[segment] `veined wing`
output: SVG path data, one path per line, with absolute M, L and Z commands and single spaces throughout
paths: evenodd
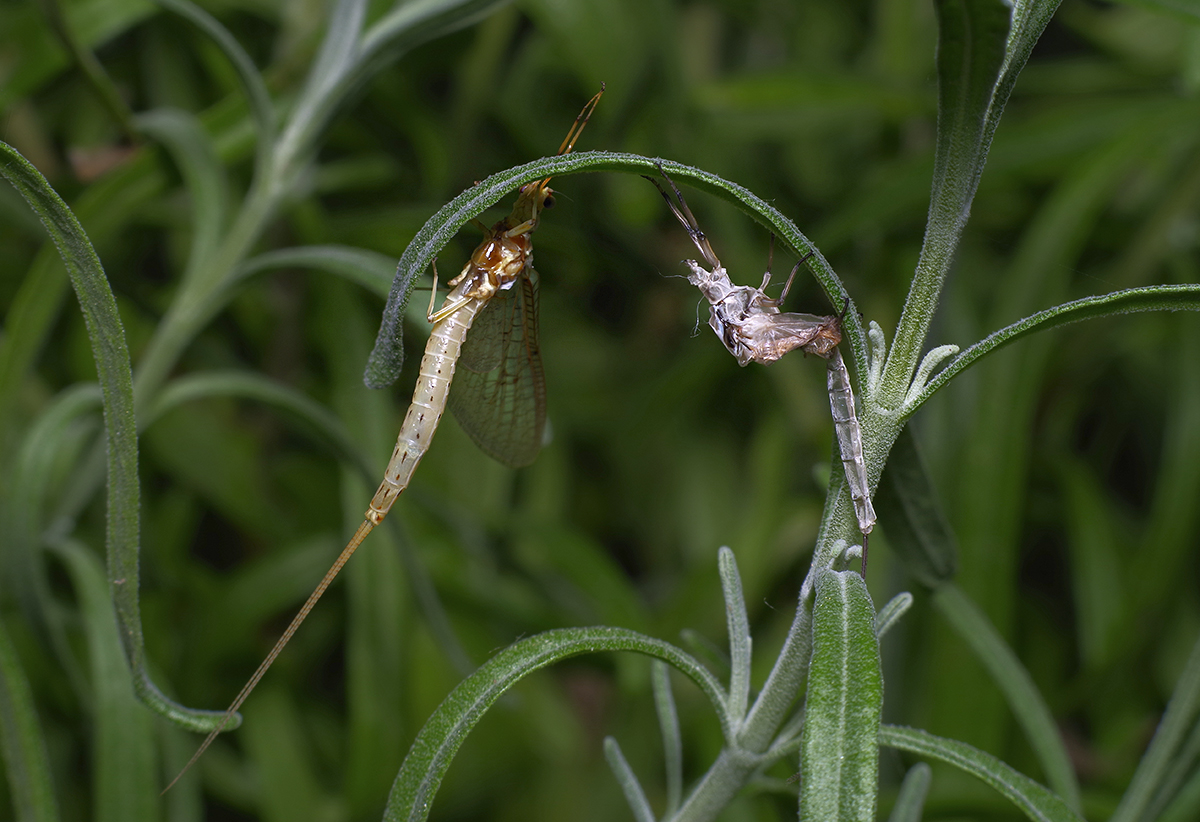
M 541 447 L 545 417 L 545 384 L 538 340 L 537 275 L 530 265 L 514 286 L 494 296 L 476 318 L 463 346 L 449 398 L 449 406 L 461 426 L 483 451 L 506 465 L 520 467 L 531 463 Z
M 793 313 L 755 313 L 741 319 L 736 325 L 737 340 L 751 353 L 751 359 L 761 363 L 769 363 L 798 348 L 826 358 L 841 339 L 838 317 Z

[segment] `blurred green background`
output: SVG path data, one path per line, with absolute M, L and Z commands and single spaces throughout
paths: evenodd
M 465 672 L 516 638 L 555 626 L 614 624 L 678 642 L 681 630 L 719 657 L 725 644 L 715 549 L 735 549 L 752 617 L 760 685 L 790 621 L 822 506 L 832 435 L 822 364 L 799 357 L 740 370 L 707 329 L 680 260 L 695 252 L 651 186 L 637 177 L 587 174 L 556 180 L 557 204 L 535 235 L 552 440 L 532 467 L 514 472 L 488 460 L 447 417 L 394 516 L 407 538 L 376 530 L 245 707 L 246 726 L 220 741 L 163 804 L 170 819 L 376 819 L 404 753 L 426 717 Z M 608 90 L 576 149 L 625 150 L 689 163 L 746 186 L 790 216 L 832 262 L 865 315 L 892 335 L 919 247 L 928 200 L 935 123 L 934 12 L 927 0 L 706 2 L 526 0 L 401 56 L 345 106 L 322 141 L 316 163 L 257 248 L 338 243 L 396 258 L 425 219 L 474 180 L 554 151 L 582 104 L 605 81 Z M 934 399 L 913 423 L 961 548 L 959 581 L 1015 647 L 1059 720 L 1084 783 L 1088 816 L 1106 816 L 1126 785 L 1199 627 L 1196 556 L 1200 491 L 1200 320 L 1182 315 L 1145 315 L 1067 327 L 998 352 Z M 1000 128 L 929 344 L 968 345 L 1001 326 L 1067 299 L 1143 284 L 1196 281 L 1200 168 L 1200 18 L 1187 4 L 1066 2 L 1021 76 Z M 143 622 L 155 677 L 187 706 L 223 709 L 263 656 L 360 518 L 372 489 L 307 427 L 253 402 L 211 399 L 179 406 L 142 432 Z M 42 5 L 24 0 L 0 6 L 0 136 L 32 160 L 83 219 L 116 291 L 134 362 L 169 305 L 193 235 L 181 172 L 159 147 L 130 144 L 56 39 Z M 621 819 L 628 813 L 600 745 L 612 733 L 661 808 L 661 752 L 644 659 L 592 657 L 537 674 L 495 707 L 460 753 L 434 806 L 434 819 Z M 236 368 L 279 380 L 336 412 L 380 471 L 407 405 L 426 328 L 410 323 L 406 371 L 390 392 L 369 392 L 360 381 L 383 301 L 328 274 L 283 270 L 255 277 L 188 348 L 172 377 Z M 44 488 L 21 483 L 31 430 L 61 391 L 96 378 L 82 318 L 65 283 L 39 305 L 41 335 L 10 334 L 30 267 L 59 265 L 35 219 L 11 188 L 0 187 L 0 302 L 6 311 L 4 344 L 38 352 L 0 400 L 0 482 L 6 523 L 24 517 L 103 553 L 103 493 L 65 523 L 61 511 L 100 419 L 74 424 L 43 451 Z M 248 186 L 253 140 L 228 62 L 191 24 L 142 0 L 75 0 L 64 10 L 134 112 L 178 107 L 203 118 L 239 198 Z M 872 541 L 870 587 L 876 601 L 913 589 L 917 605 L 885 642 L 886 719 L 970 742 L 1041 778 L 996 689 L 888 550 L 886 520 Z M 33 688 L 64 820 L 94 818 L 97 711 L 83 637 L 90 614 L 59 553 L 44 553 L 45 599 L 0 584 L 0 612 Z M 281 100 L 301 83 L 327 21 L 326 3 L 218 0 L 201 4 L 234 32 Z M 770 238 L 734 208 L 691 192 L 688 201 L 736 282 L 758 284 Z M 935 769 L 929 819 L 1015 819 L 998 795 L 962 776 Z M 700 695 L 680 680 L 687 775 L 697 778 L 720 750 L 720 731 Z M 765 783 L 735 802 L 728 819 L 792 818 L 795 787 Z M 200 740 L 157 720 L 154 780 L 163 785 Z M 442 275 L 460 268 L 479 236 L 469 228 L 440 255 Z M 798 284 L 788 310 L 833 312 L 814 282 Z M 884 808 L 907 761 L 883 752 Z M 459 648 L 439 634 L 426 598 L 435 591 Z M 31 558 L 9 546 L 0 579 Z M 46 643 L 40 620 L 60 626 L 69 644 Z M 6 783 L 0 782 L 0 819 L 11 818 Z M 795 259 L 777 248 L 778 273 Z

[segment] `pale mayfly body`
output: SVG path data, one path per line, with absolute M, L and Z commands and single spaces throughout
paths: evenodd
M 433 298 L 427 318 L 432 325 L 411 404 L 403 421 L 394 451 L 360 526 L 274 646 L 187 764 L 163 791 L 169 790 L 198 760 L 245 701 L 364 538 L 384 519 L 397 498 L 407 487 L 434 434 L 445 408 L 459 357 L 463 354 L 464 398 L 455 396 L 450 405 L 466 431 L 487 453 L 514 467 L 530 463 L 540 446 L 544 424 L 544 386 L 536 336 L 536 286 L 531 235 L 538 226 L 542 210 L 553 206 L 553 193 L 547 177 L 522 186 L 511 214 L 489 229 L 460 274 L 448 283 L 452 288 L 439 310 L 433 311 Z M 577 117 L 556 155 L 569 154 L 604 92 L 603 85 Z M 467 334 L 478 316 L 484 317 L 471 337 Z
M 735 286 L 698 224 L 677 186 L 660 167 L 660 172 L 671 187 L 675 200 L 652 178 L 647 177 L 658 189 L 710 268 L 706 268 L 694 259 L 684 261 L 689 269 L 688 280 L 699 289 L 710 305 L 709 325 L 742 367 L 752 362 L 770 364 L 796 348 L 827 360 L 827 384 L 835 431 L 858 526 L 863 536 L 862 573 L 865 577 L 868 537 L 876 520 L 870 494 L 861 436 L 849 374 L 837 347 L 841 339 L 841 317 L 781 312 L 780 308 L 800 267 L 808 256 L 796 263 L 779 298 L 771 298 L 764 292 L 770 281 L 770 262 L 759 287 Z

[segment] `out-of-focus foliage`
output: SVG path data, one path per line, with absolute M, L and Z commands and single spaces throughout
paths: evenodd
M 735 549 L 755 639 L 757 688 L 787 627 L 814 540 L 832 441 L 822 364 L 793 356 L 770 368 L 738 368 L 697 319 L 697 295 L 679 276 L 692 249 L 649 183 L 628 175 L 565 177 L 536 237 L 552 440 L 532 467 L 514 473 L 490 461 L 447 419 L 394 516 L 407 538 L 378 529 L 245 707 L 246 725 L 201 760 L 202 782 L 183 782 L 162 801 L 172 818 L 373 819 L 417 730 L 463 673 L 422 598 L 434 590 L 472 665 L 519 637 L 552 627 L 609 624 L 676 641 L 684 629 L 724 647 L 717 546 Z M 527 0 L 405 54 L 350 99 L 319 143 L 317 161 L 270 222 L 257 249 L 341 243 L 396 258 L 427 217 L 475 179 L 554 151 L 582 103 L 605 81 L 608 91 L 579 145 L 674 158 L 743 184 L 790 216 L 832 262 L 864 314 L 892 334 L 915 262 L 928 205 L 934 134 L 934 14 L 926 0 L 708 2 Z M 993 355 L 932 400 L 913 423 L 960 548 L 957 581 L 1017 651 L 1069 740 L 1089 816 L 1106 817 L 1124 790 L 1200 627 L 1195 558 L 1200 530 L 1200 321 L 1192 314 L 1150 314 L 1059 328 Z M 1196 282 L 1200 167 L 1200 32 L 1194 19 L 1155 4 L 1105 5 L 1067 0 L 1021 76 L 1001 123 L 930 344 L 970 344 L 999 327 L 1067 299 L 1156 282 Z M 371 490 L 314 430 L 265 405 L 226 397 L 180 403 L 141 431 L 143 625 L 153 674 L 184 705 L 224 708 L 360 518 Z M 24 203 L 0 185 L 0 291 L 8 372 L 0 373 L 0 620 L 32 690 L 63 819 L 101 816 L 99 715 L 112 681 L 100 681 L 93 570 L 77 547 L 104 552 L 104 494 L 74 495 L 94 449 L 98 416 L 60 414 L 45 448 L 27 448 L 62 391 L 96 378 L 86 334 L 63 274 L 27 275 L 60 264 Z M 81 217 L 115 290 L 135 368 L 177 292 L 197 228 L 184 171 L 151 142 L 130 151 L 119 124 L 60 46 L 40 4 L 25 0 L 0 7 L 0 137 L 31 159 Z M 600 743 L 611 733 L 659 809 L 666 793 L 647 662 L 638 658 L 585 658 L 534 676 L 494 708 L 460 752 L 438 796 L 434 818 L 611 819 L 628 813 Z M 327 275 L 295 269 L 255 277 L 187 346 L 171 378 L 232 368 L 276 379 L 331 409 L 381 470 L 415 379 L 415 355 L 391 392 L 368 392 L 360 378 L 383 305 L 377 295 Z M 75 36 L 92 48 L 131 111 L 184 109 L 214 137 L 230 203 L 245 195 L 254 148 L 248 110 L 228 61 L 191 23 L 140 0 L 80 0 L 63 4 Z M 973 744 L 1041 780 L 1035 761 L 988 676 L 919 590 L 914 607 L 884 644 L 885 719 Z M 280 100 L 296 93 L 329 18 L 323 4 L 265 0 L 205 5 L 245 47 Z M 769 239 L 741 213 L 692 193 L 688 200 L 735 280 L 758 284 Z M 989 789 L 935 765 L 927 807 L 943 818 L 1016 814 Z M 722 743 L 702 694 L 677 680 L 686 778 L 696 778 Z M 913 584 L 889 553 L 882 520 L 868 581 L 878 603 Z M 796 799 L 764 789 L 737 799 L 729 818 L 792 818 Z M 196 739 L 157 720 L 157 785 L 189 756 Z M 808 281 L 788 297 L 791 310 L 833 311 Z M 469 231 L 442 256 L 442 273 L 458 269 L 478 238 Z M 881 786 L 896 791 L 908 761 L 885 751 Z M 45 564 L 48 591 L 14 589 L 31 563 Z M 67 551 L 40 553 L 12 536 L 29 531 Z M 408 326 L 410 354 L 422 344 L 423 324 Z M 14 803 L 0 780 L 0 819 Z

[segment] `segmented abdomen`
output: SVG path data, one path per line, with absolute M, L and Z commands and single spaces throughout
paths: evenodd
M 832 415 L 845 473 L 860 531 L 864 534 L 870 534 L 876 519 L 869 491 L 869 483 L 863 454 L 861 432 L 855 411 L 853 394 L 848 372 L 837 348 L 833 348 L 828 360 L 828 387 Z
M 395 500 L 406 487 L 432 439 L 446 406 L 448 393 L 462 345 L 473 321 L 486 300 L 472 299 L 446 318 L 433 326 L 421 363 L 412 401 L 402 424 L 392 456 L 386 468 L 383 481 L 377 490 L 365 515 L 366 519 L 377 525 L 385 517 Z M 447 297 L 447 302 L 456 298 L 457 290 Z

